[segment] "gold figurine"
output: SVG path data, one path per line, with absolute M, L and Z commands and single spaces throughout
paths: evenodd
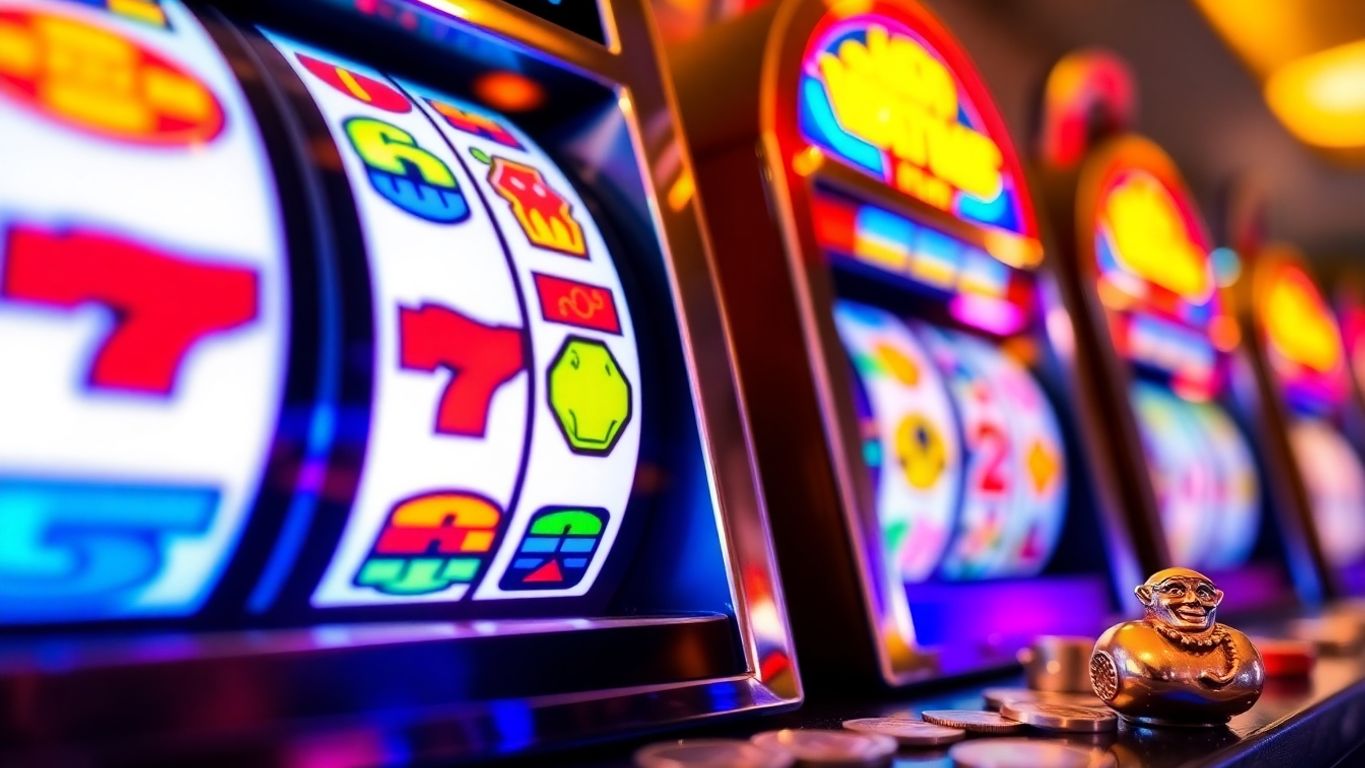
M 1216 610 L 1224 595 L 1205 575 L 1187 568 L 1167 568 L 1156 573 L 1134 591 L 1145 608 L 1144 619 L 1117 624 L 1106 631 L 1096 643 L 1090 659 L 1090 677 L 1095 694 L 1126 719 L 1146 725 L 1167 726 L 1216 726 L 1249 709 L 1261 695 L 1265 674 L 1261 656 L 1244 633 L 1215 621 Z

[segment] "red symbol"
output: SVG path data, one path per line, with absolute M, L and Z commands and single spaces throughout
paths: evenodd
M 504 384 L 527 367 L 524 332 L 519 328 L 486 326 L 442 305 L 424 304 L 419 308 L 399 307 L 400 366 L 404 369 L 432 372 L 442 368 L 451 370 L 453 374 L 441 397 L 436 416 L 436 433 L 481 437 L 485 434 L 492 396 Z
M 429 98 L 428 102 L 445 120 L 450 126 L 463 132 L 482 137 L 511 148 L 524 149 L 521 143 L 505 128 L 493 118 L 476 112 L 468 112 L 439 100 Z
M 530 166 L 500 157 L 493 157 L 488 179 L 498 194 L 508 202 L 520 226 L 532 244 L 539 247 L 578 257 L 587 258 L 587 252 L 581 227 L 572 215 L 569 202 L 549 187 L 540 171 Z
M 528 575 L 523 579 L 523 583 L 558 583 L 563 581 L 563 575 L 556 559 L 550 559 L 543 565 Z
M 497 505 L 482 496 L 466 492 L 435 492 L 409 498 L 395 505 L 386 526 L 381 533 L 374 547 L 375 555 L 404 555 L 486 553 L 491 549 L 501 514 Z
M 83 21 L 54 14 L 16 10 L 0 11 L 0 94 L 46 116 L 106 138 L 151 145 L 185 145 L 206 143 L 217 136 L 224 126 L 224 113 L 218 100 L 206 85 L 175 63 L 129 39 Z
M 613 295 L 609 289 L 549 275 L 532 273 L 544 318 L 548 321 L 620 335 L 621 327 Z
M 257 317 L 259 288 L 257 274 L 247 267 L 207 264 L 159 251 L 111 236 L 78 231 L 53 233 L 19 226 L 10 231 L 0 282 L 0 297 L 70 310 L 91 302 L 109 308 L 115 323 L 96 353 L 88 375 L 90 387 L 168 396 L 174 387 L 176 377 L 191 348 L 204 337 L 243 326 Z
M 332 63 L 320 60 L 299 52 L 296 57 L 308 71 L 338 91 L 366 104 L 393 113 L 405 113 L 411 110 L 411 103 L 404 94 L 390 84 Z

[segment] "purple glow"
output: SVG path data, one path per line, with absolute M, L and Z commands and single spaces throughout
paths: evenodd
M 950 301 L 949 308 L 950 314 L 956 319 L 972 327 L 1000 336 L 1006 336 L 1020 331 L 1025 324 L 1026 318 L 1023 312 L 1015 305 L 1001 299 L 960 292 Z

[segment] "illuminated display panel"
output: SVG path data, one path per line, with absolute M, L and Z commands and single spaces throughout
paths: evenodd
M 1351 395 L 1351 380 L 1342 330 L 1321 292 L 1293 249 L 1273 245 L 1259 254 L 1253 284 L 1256 323 L 1272 376 L 1288 409 L 1290 446 L 1307 490 L 1319 543 L 1331 566 L 1345 570 L 1365 562 L 1365 466 L 1344 432 Z
M 580 596 L 590 591 L 615 542 L 632 489 L 640 445 L 640 365 L 630 313 L 606 243 L 566 177 L 529 138 L 500 115 L 331 54 L 267 33 L 309 90 L 341 152 L 366 237 L 377 332 L 371 437 L 356 499 L 335 556 L 313 595 L 314 606 Z
M 1287 575 L 1271 552 L 1279 535 L 1271 529 L 1259 460 L 1237 416 L 1238 405 L 1229 385 L 1233 358 L 1243 339 L 1228 306 L 1229 289 L 1240 277 L 1240 263 L 1233 251 L 1211 248 L 1196 207 L 1172 163 L 1158 148 L 1141 140 L 1129 139 L 1086 167 L 1090 182 L 1081 192 L 1093 206 L 1090 271 L 1116 352 L 1130 367 L 1129 395 L 1171 563 L 1225 574 L 1229 581 L 1246 578 L 1247 607 L 1288 589 Z
M 0 623 L 184 616 L 199 610 L 224 571 L 257 500 L 279 420 L 290 340 L 289 276 L 274 180 L 255 124 L 228 66 L 184 6 L 171 2 L 121 13 L 98 4 L 5 1 L 0 8 L 0 269 L 0 425 L 0 519 Z

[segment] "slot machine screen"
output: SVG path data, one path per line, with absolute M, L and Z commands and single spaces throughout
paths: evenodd
M 1087 266 L 1115 349 L 1128 370 L 1127 387 L 1157 505 L 1162 536 L 1172 564 L 1198 569 L 1238 585 L 1230 611 L 1243 610 L 1285 597 L 1289 584 L 1265 480 L 1266 461 L 1252 441 L 1246 406 L 1234 385 L 1251 377 L 1242 348 L 1240 329 L 1229 307 L 1229 290 L 1240 275 L 1240 263 L 1232 250 L 1211 248 L 1194 204 L 1170 161 L 1156 147 L 1138 139 L 1123 139 L 1103 150 L 1083 168 L 1082 203 L 1092 207 L 1081 219 L 1082 231 L 1092 232 L 1088 250 L 1094 258 Z
M 1038 633 L 1092 633 L 1115 612 L 1101 519 L 1073 415 L 1065 409 L 1070 385 L 1050 336 L 1049 321 L 1069 322 L 1043 266 L 1044 252 L 1022 171 L 1003 125 L 970 62 L 938 22 L 913 5 L 877 3 L 871 12 L 840 6 L 821 19 L 808 39 L 799 76 L 794 165 L 820 158 L 806 180 L 815 242 L 829 270 L 837 351 L 831 356 L 833 375 L 845 377 L 857 426 L 851 464 L 866 484 L 879 535 L 879 557 L 892 593 L 888 601 L 902 639 L 937 650 L 946 669 L 984 644 L 1019 645 Z M 885 82 L 879 71 L 915 72 L 903 82 Z
M 636 131 L 627 94 L 554 59 L 407 4 L 378 4 L 376 21 L 357 36 L 365 8 L 312 29 L 284 7 L 240 17 L 200 4 L 1 1 L 0 13 L 0 358 L 0 626 L 79 634 L 86 628 L 240 628 L 376 620 L 473 620 L 451 636 L 491 637 L 650 625 L 681 635 L 705 626 L 704 662 L 654 675 L 651 682 L 745 675 L 744 643 L 756 642 L 737 604 L 770 601 L 777 590 L 728 529 L 713 472 L 746 466 L 731 447 L 720 470 L 704 443 L 697 377 Z M 760 517 L 747 535 L 768 558 Z M 615 661 L 582 657 L 583 676 Z M 785 629 L 777 607 L 759 632 Z M 751 516 L 760 508 L 741 499 L 728 511 Z
M 1273 381 L 1284 406 L 1291 452 L 1307 492 L 1314 529 L 1323 554 L 1344 589 L 1354 594 L 1365 590 L 1365 469 L 1357 448 L 1348 437 L 1351 417 L 1357 407 L 1342 329 L 1317 285 L 1293 250 L 1283 246 L 1270 246 L 1257 254 L 1252 279 L 1254 321 Z

